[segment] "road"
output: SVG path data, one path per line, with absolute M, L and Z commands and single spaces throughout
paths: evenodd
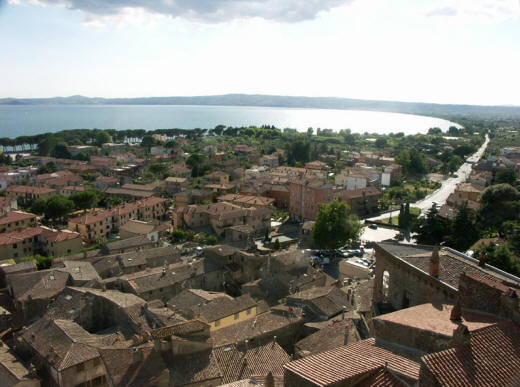
M 486 134 L 486 140 L 478 150 L 478 151 L 468 158 L 464 164 L 457 170 L 456 175 L 458 177 L 451 177 L 443 181 L 441 187 L 425 198 L 412 204 L 412 206 L 420 208 L 423 213 L 430 209 L 435 202 L 439 207 L 444 204 L 451 193 L 453 193 L 457 185 L 467 180 L 471 172 L 473 163 L 476 163 L 482 156 L 486 149 L 489 142 L 489 138 Z M 390 216 L 397 216 L 400 211 L 394 211 L 391 213 L 387 213 L 367 219 L 370 220 L 376 220 L 389 218 Z

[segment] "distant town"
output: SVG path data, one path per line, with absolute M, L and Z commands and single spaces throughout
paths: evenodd
M 84 129 L 0 139 L 0 304 L 0 386 L 53 386 L 68 387 L 125 386 L 520 386 L 520 121 L 503 117 L 485 120 L 455 117 L 459 125 L 415 135 L 355 133 L 313 127 L 303 132 L 270 126 L 234 128 L 221 125 L 211 129 L 111 130 Z

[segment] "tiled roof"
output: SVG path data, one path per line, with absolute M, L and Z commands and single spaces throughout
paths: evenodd
M 23 230 L 6 233 L 0 233 L 0 245 L 8 245 L 22 242 L 27 239 L 32 238 L 42 233 L 42 229 L 39 227 L 32 227 Z
M 301 357 L 312 355 L 336 348 L 359 340 L 359 336 L 353 322 L 349 319 L 339 320 L 334 321 L 329 325 L 310 335 L 299 341 L 295 345 L 295 352 Z
M 381 192 L 374 187 L 370 186 L 369 187 L 356 189 L 347 190 L 343 190 L 339 192 L 339 196 L 342 198 L 347 200 L 350 199 L 358 198 L 366 196 L 377 196 L 381 195 Z
M 175 363 L 170 374 L 170 380 L 174 386 L 179 386 L 188 385 L 206 382 L 204 381 L 216 380 L 220 381 L 221 376 L 221 372 L 218 366 L 214 353 L 208 350 L 175 358 Z
M 80 238 L 80 234 L 69 230 L 55 230 L 44 226 L 40 226 L 41 230 L 41 234 L 44 239 L 50 242 L 61 242 L 66 240 L 70 240 Z
M 443 248 L 439 253 L 440 262 L 439 263 L 439 280 L 446 283 L 454 288 L 458 288 L 459 277 L 463 273 L 475 275 L 486 279 L 498 281 L 511 281 L 511 278 L 506 277 L 494 271 L 492 267 L 488 266 L 482 267 L 468 258 L 457 255 Z M 413 266 L 427 273 L 429 272 L 429 262 L 433 248 L 430 246 L 417 246 L 386 242 L 382 242 L 377 245 L 390 253 L 407 262 Z
M 383 366 L 377 369 L 362 380 L 358 383 L 355 384 L 355 387 L 404 387 L 408 386 L 404 383 L 391 372 Z
M 339 313 L 343 310 L 343 306 L 349 307 L 350 305 L 344 292 L 336 287 L 317 287 L 309 289 L 294 294 L 287 297 L 288 301 L 292 300 L 293 301 L 306 303 L 314 312 L 330 317 L 331 317 Z
M 46 298 L 58 292 L 66 286 L 70 278 L 70 274 L 54 269 L 25 273 L 11 275 L 8 280 L 12 288 L 15 299 L 20 300 L 28 298 L 30 295 L 33 299 L 40 298 Z
M 345 381 L 353 377 L 365 374 L 387 364 L 389 370 L 397 374 L 418 381 L 420 367 L 418 363 L 402 356 L 397 355 L 385 349 L 376 346 L 373 338 L 340 347 L 335 349 L 294 361 L 284 365 L 285 369 L 318 386 L 324 386 Z
M 251 298 L 249 294 L 245 294 L 235 298 L 219 297 L 206 303 L 197 309 L 200 313 L 201 318 L 206 321 L 209 322 L 215 321 L 220 319 L 248 309 L 256 306 L 256 302 Z
M 117 250 L 122 249 L 143 246 L 152 244 L 156 243 L 146 237 L 146 235 L 141 235 L 129 238 L 108 243 L 104 247 L 108 252 Z
M 214 271 L 219 270 L 219 266 L 210 260 L 204 259 L 202 260 L 194 261 L 188 264 L 184 263 L 173 264 L 168 266 L 164 273 L 163 268 L 159 267 L 152 269 L 134 273 L 120 277 L 122 281 L 127 281 L 130 286 L 139 294 L 161 288 L 167 287 L 185 280 L 195 275 L 195 276 Z
M 264 336 L 272 338 L 276 331 L 287 328 L 292 325 L 297 325 L 302 324 L 304 320 L 300 314 L 284 314 L 286 315 L 270 312 L 258 315 L 253 319 L 239 322 L 231 326 L 222 328 L 211 333 L 216 345 L 229 344 L 253 339 Z
M 470 343 L 443 351 L 423 356 L 422 361 L 425 366 L 435 377 L 440 385 L 447 386 L 508 386 L 517 385 L 520 381 L 520 327 L 512 322 L 508 322 L 490 326 L 470 333 Z
M 11 377 L 16 381 L 14 385 L 18 382 L 30 379 L 35 379 L 30 373 L 27 367 L 18 359 L 14 353 L 10 350 L 1 342 L 0 349 L 0 368 L 4 368 Z M 8 383 L 8 379 L 3 382 Z
M 24 211 L 10 211 L 0 216 L 0 225 L 8 224 L 11 223 L 28 219 L 34 219 L 37 217 L 35 214 L 23 212 Z
M 450 319 L 451 312 L 454 305 L 446 304 L 422 304 L 413 307 L 402 309 L 398 311 L 381 315 L 374 318 L 376 320 L 417 329 L 423 331 L 435 332 L 437 334 L 452 337 L 453 331 L 461 324 Z M 502 320 L 494 316 L 482 313 L 469 311 L 470 310 L 462 310 L 461 321 L 468 327 L 469 331 L 477 330 L 492 325 Z
M 217 360 L 217 362 L 222 374 L 222 379 L 224 383 L 228 383 L 250 377 L 254 375 L 266 375 L 270 372 L 274 375 L 283 375 L 282 365 L 290 361 L 289 355 L 274 341 L 265 344 L 255 345 L 251 344 L 229 345 L 214 348 L 213 352 Z
M 155 350 L 152 344 L 148 344 L 134 348 L 116 348 L 112 347 L 104 348 L 100 348 L 99 352 L 107 370 L 107 372 L 114 386 L 121 387 L 140 387 L 148 383 L 152 379 L 168 373 L 168 368 L 159 352 Z
M 22 336 L 27 343 L 44 358 L 56 369 L 60 371 L 95 358 L 100 356 L 98 350 L 87 343 L 92 341 L 91 335 L 80 326 L 74 322 L 69 320 L 50 320 L 45 318 L 41 318 L 24 332 Z

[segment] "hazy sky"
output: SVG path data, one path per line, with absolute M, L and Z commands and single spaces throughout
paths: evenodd
M 200 95 L 232 93 L 325 96 L 448 103 L 489 104 L 520 104 L 520 0 L 212 0 L 0 0 L 0 97 L 45 97 L 75 95 L 114 97 Z

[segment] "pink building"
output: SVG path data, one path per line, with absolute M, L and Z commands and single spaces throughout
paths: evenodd
M 311 180 L 296 180 L 291 182 L 290 187 L 290 203 L 289 207 L 290 211 L 290 215 L 294 218 L 301 220 L 313 220 L 317 213 L 319 203 L 327 203 L 333 200 L 333 194 L 332 185 L 318 179 Z

